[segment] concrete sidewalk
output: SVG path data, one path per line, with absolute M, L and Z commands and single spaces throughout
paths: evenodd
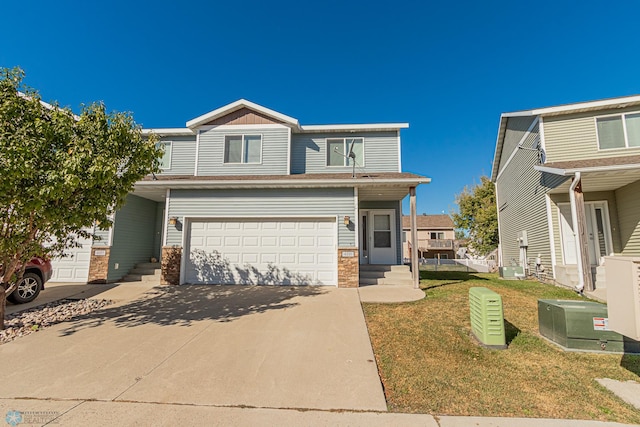
M 365 427 L 466 427 L 470 426 L 479 427 L 621 427 L 627 425 L 618 423 L 576 420 L 444 416 L 436 417 L 424 414 L 407 414 L 380 412 L 327 411 L 240 407 L 225 407 L 201 405 L 181 405 L 128 402 L 67 400 L 62 401 L 46 400 L 0 399 L 0 416 L 5 417 L 11 415 L 15 418 L 21 418 L 24 424 L 37 420 L 37 425 L 84 426 L 236 426 L 244 427 L 263 426 L 342 426 Z

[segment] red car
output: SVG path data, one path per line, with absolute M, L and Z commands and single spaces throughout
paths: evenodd
M 50 261 L 39 257 L 33 257 L 27 265 L 23 277 L 18 284 L 17 288 L 6 298 L 16 304 L 27 303 L 33 301 L 44 287 L 44 284 L 51 278 L 53 270 Z

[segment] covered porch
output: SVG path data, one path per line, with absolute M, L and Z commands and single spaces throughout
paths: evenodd
M 403 248 L 404 234 L 402 220 L 402 202 L 408 195 L 409 199 L 411 226 L 409 232 L 414 240 L 417 241 L 417 203 L 416 188 L 418 184 L 431 182 L 429 178 L 420 177 L 421 179 L 411 182 L 396 183 L 376 181 L 358 184 L 354 191 L 357 199 L 357 213 L 356 230 L 359 258 L 359 282 L 361 286 L 370 285 L 408 285 L 417 289 L 419 285 L 419 266 L 417 250 L 413 253 L 410 262 L 410 266 L 406 266 L 403 261 Z
M 548 192 L 553 273 L 555 279 L 558 283 L 589 293 L 596 298 L 606 301 L 607 280 L 604 266 L 606 256 L 623 256 L 630 257 L 640 255 L 640 155 L 605 159 L 549 163 L 534 168 L 542 172 L 570 178 L 562 184 Z

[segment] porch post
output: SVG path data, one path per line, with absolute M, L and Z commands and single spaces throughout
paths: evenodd
M 410 187 L 410 211 L 411 233 L 412 250 L 411 253 L 411 265 L 413 284 L 413 288 L 418 289 L 419 287 L 419 276 L 418 253 L 418 243 L 417 226 L 416 187 Z
M 572 214 L 572 220 L 575 237 L 578 267 L 578 272 L 583 286 L 583 290 L 590 291 L 594 290 L 589 257 L 588 240 L 586 221 L 586 216 L 584 202 L 584 197 L 581 184 L 581 176 L 578 171 L 573 179 L 574 181 L 570 188 L 570 195 Z
M 577 230 L 580 236 L 579 241 L 580 248 L 579 252 L 580 260 L 582 266 L 583 281 L 586 291 L 593 291 L 594 289 L 591 271 L 591 267 L 589 255 L 588 242 L 588 236 L 586 222 L 586 217 L 584 201 L 584 197 L 581 185 L 581 179 L 575 189 L 576 206 L 578 222 L 578 228 Z

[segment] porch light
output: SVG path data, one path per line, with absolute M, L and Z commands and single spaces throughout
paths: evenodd
M 169 220 L 169 225 L 175 226 L 177 223 L 178 218 L 174 216 L 175 217 L 170 217 Z
M 348 216 L 344 216 L 344 225 L 347 226 L 350 224 L 350 217 Z

